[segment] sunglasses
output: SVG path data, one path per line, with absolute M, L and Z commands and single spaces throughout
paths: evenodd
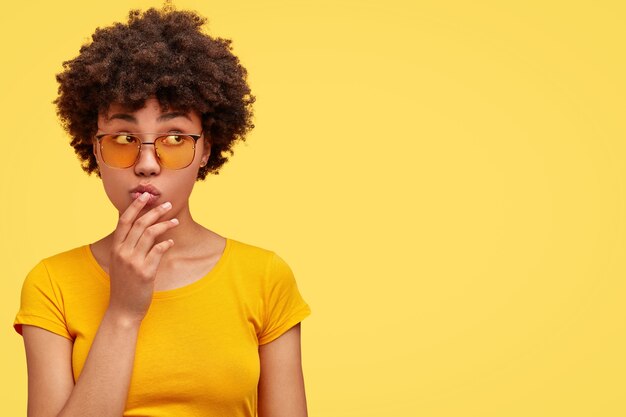
M 190 165 L 195 156 L 196 141 L 202 136 L 202 132 L 199 134 L 182 134 L 176 133 L 160 134 L 155 138 L 154 142 L 142 142 L 138 134 L 132 133 L 102 133 L 95 136 L 99 143 L 101 155 L 104 162 L 107 166 L 114 168 L 128 168 L 134 165 L 139 158 L 142 144 L 153 144 L 155 148 L 157 158 L 161 166 L 165 168 L 175 170 L 182 169 Z

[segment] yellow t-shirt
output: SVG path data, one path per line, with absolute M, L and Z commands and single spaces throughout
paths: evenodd
M 272 341 L 310 314 L 311 310 L 300 294 L 292 270 L 275 252 L 227 238 L 223 254 L 212 270 L 201 279 L 183 287 L 154 293 L 151 306 L 140 327 L 132 377 L 124 416 L 178 417 L 205 416 L 251 417 L 257 415 L 257 392 L 260 369 L 258 346 Z M 38 326 L 73 341 L 72 367 L 75 382 L 79 376 L 100 323 L 108 305 L 109 277 L 96 261 L 88 244 L 42 260 L 30 271 L 23 284 L 20 309 L 13 325 L 20 335 L 22 324 Z

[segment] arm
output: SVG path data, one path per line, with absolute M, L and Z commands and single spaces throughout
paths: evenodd
M 71 367 L 72 343 L 69 339 L 35 326 L 23 325 L 22 332 L 26 354 L 28 374 L 28 417 L 38 417 L 57 416 L 69 397 L 74 386 L 74 382 Z
M 22 326 L 27 358 L 28 374 L 28 417 L 111 416 L 121 416 L 125 406 L 134 359 L 137 336 L 140 323 L 122 320 L 107 311 L 101 323 L 78 381 L 74 386 L 71 364 L 72 342 L 63 337 L 34 326 Z
M 259 347 L 259 351 L 261 370 L 258 391 L 258 417 L 308 417 L 301 360 L 301 325 L 298 323 L 275 340 Z
M 105 417 L 122 416 L 125 407 L 133 366 L 140 321 L 124 320 L 108 311 L 104 316 L 89 352 L 85 365 L 78 380 L 59 417 L 82 416 Z
M 157 268 L 164 253 L 172 246 L 173 242 L 169 240 L 154 244 L 156 237 L 179 223 L 168 221 L 153 223 L 172 206 L 159 206 L 152 209 L 135 221 L 136 217 L 147 201 L 147 193 L 134 201 L 121 216 L 113 236 L 113 247 L 111 251 L 109 306 L 100 324 L 81 373 L 74 386 L 71 366 L 73 346 L 71 340 L 34 326 L 23 326 L 22 330 L 27 355 L 29 387 L 29 417 L 120 417 L 125 409 L 133 366 L 139 329 L 151 302 Z

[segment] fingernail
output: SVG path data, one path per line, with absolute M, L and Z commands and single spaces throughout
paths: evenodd
M 178 219 L 174 218 L 170 220 L 171 222 L 175 224 L 179 224 L 179 223 Z
M 143 192 L 139 197 L 140 200 L 144 202 L 148 200 L 150 195 L 151 194 L 147 192 Z
M 162 204 L 162 208 L 167 209 L 172 207 L 170 206 L 172 206 L 170 202 L 166 202 Z

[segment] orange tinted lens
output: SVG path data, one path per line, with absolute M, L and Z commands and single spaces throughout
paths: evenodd
M 101 138 L 101 151 L 104 162 L 111 167 L 122 168 L 127 168 L 133 165 L 137 158 L 139 151 L 139 143 L 138 139 L 132 136 L 120 134 L 122 135 L 106 135 Z
M 163 167 L 170 169 L 179 169 L 184 168 L 191 164 L 195 154 L 195 141 L 191 136 L 181 135 L 169 135 L 167 136 L 159 137 L 155 142 L 156 152 Z

